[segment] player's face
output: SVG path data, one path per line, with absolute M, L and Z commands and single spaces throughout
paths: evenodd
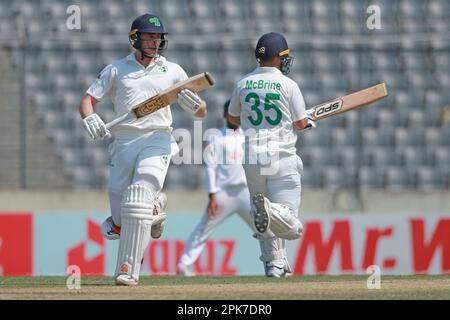
M 141 48 L 147 56 L 154 56 L 158 53 L 158 49 L 160 45 L 161 41 L 161 34 L 152 34 L 144 33 L 140 35 L 141 44 Z
M 228 128 L 234 130 L 236 130 L 238 127 L 235 125 L 231 123 L 230 122 L 228 116 L 230 115 L 226 112 L 224 112 L 224 117 L 226 121 L 227 125 Z

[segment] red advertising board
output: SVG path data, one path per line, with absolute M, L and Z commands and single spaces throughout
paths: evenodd
M 33 237 L 32 222 L 32 214 L 27 212 L 20 212 L 10 213 L 6 212 L 0 214 L 0 275 L 7 276 L 14 276 L 33 275 L 33 245 L 32 241 Z

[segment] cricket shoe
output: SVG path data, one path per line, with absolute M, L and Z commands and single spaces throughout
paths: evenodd
M 153 215 L 154 217 L 151 229 L 151 238 L 156 239 L 160 238 L 163 232 L 167 215 L 164 211 L 167 205 L 167 197 L 165 193 L 161 192 L 160 192 L 155 202 L 155 206 L 153 210 Z
M 112 216 L 110 216 L 102 223 L 101 228 L 102 234 L 106 239 L 111 240 L 116 240 L 120 238 L 120 234 L 121 228 L 115 225 L 113 221 Z
M 256 230 L 260 233 L 264 233 L 267 229 L 269 227 L 270 221 L 270 216 L 269 211 L 270 205 L 268 200 L 260 193 L 256 194 L 251 198 L 256 209 L 256 211 L 254 214 L 254 224 L 256 228 Z
M 120 274 L 116 277 L 115 281 L 116 285 L 129 286 L 134 286 L 138 285 L 138 281 L 128 274 Z
M 189 269 L 185 264 L 179 263 L 177 266 L 176 270 L 176 274 L 182 276 L 188 277 L 192 277 L 196 275 L 196 274 Z
M 266 262 L 265 265 L 265 273 L 267 277 L 284 278 L 285 278 L 292 275 L 292 271 L 288 263 L 286 262 L 281 266 L 278 265 L 272 262 Z

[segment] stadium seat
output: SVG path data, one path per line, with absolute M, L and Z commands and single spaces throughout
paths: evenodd
M 38 6 L 31 1 L 14 1 L 11 6 L 12 13 L 18 15 L 22 16 L 26 18 L 37 17 L 39 16 L 41 11 L 37 8 Z
M 383 171 L 382 167 L 362 166 L 358 172 L 357 180 L 359 183 L 359 187 L 363 189 L 380 189 L 384 187 Z
M 361 17 L 365 12 L 365 6 L 358 0 L 343 0 L 341 1 L 340 2 L 340 13 L 347 19 L 357 19 Z
M 72 176 L 73 184 L 73 186 L 75 190 L 86 189 L 93 189 L 99 186 L 95 186 L 93 180 L 95 180 L 95 176 L 92 175 L 92 172 L 85 167 L 81 166 L 76 166 L 78 167 L 74 167 L 70 168 L 69 174 Z
M 414 71 L 409 71 L 406 73 L 408 78 L 408 84 L 409 82 L 411 88 L 422 90 L 427 89 L 431 89 L 436 88 L 437 84 L 434 76 L 427 70 L 417 71 L 418 70 Z M 444 83 L 450 83 L 448 79 L 446 77 L 446 80 L 442 82 Z
M 393 56 L 385 53 L 375 52 L 371 54 L 371 58 L 373 63 L 373 68 L 376 70 L 383 71 L 388 70 L 399 70 L 400 68 L 400 61 L 397 56 Z
M 426 2 L 419 0 L 408 0 L 406 1 L 400 1 L 399 6 L 399 19 L 406 20 L 413 20 L 418 21 L 423 20 L 424 16 L 423 14 L 426 9 Z
M 449 103 L 449 100 L 441 93 L 435 90 L 428 90 L 425 95 L 425 105 L 426 107 L 431 109 L 443 107 L 444 105 Z
M 387 109 L 378 108 L 376 109 L 370 109 L 364 110 L 362 118 L 363 125 L 376 128 L 382 128 L 386 127 L 391 128 L 395 126 L 397 122 L 397 120 L 394 115 L 392 111 Z
M 302 187 L 308 189 L 315 189 L 322 188 L 323 186 L 321 172 L 320 166 L 319 168 L 311 166 L 305 164 L 303 172 L 301 174 L 301 179 Z
M 431 0 L 429 1 L 428 2 L 428 12 L 424 15 L 429 18 L 429 22 L 435 21 L 437 20 L 438 21 L 442 19 L 447 19 L 448 17 L 448 13 L 450 9 L 450 6 L 447 0 Z
M 395 165 L 396 158 L 393 149 L 387 149 L 383 147 L 379 146 L 373 146 L 362 149 L 362 153 L 362 158 L 361 156 L 362 165 L 368 166 L 372 166 L 383 167 L 389 165 Z
M 431 68 L 431 62 L 429 58 L 429 55 L 427 55 L 421 52 L 403 52 L 401 55 L 401 60 L 403 63 L 404 67 L 407 71 L 416 70 L 422 71 L 427 70 Z
M 434 166 L 445 167 L 450 165 L 450 151 L 448 147 L 436 147 L 436 148 L 432 150 L 433 164 Z
M 404 167 L 396 166 L 390 166 L 385 169 L 384 182 L 384 187 L 389 190 L 395 190 L 410 189 L 414 188 L 413 179 L 413 175 L 410 170 L 405 169 Z
M 417 190 L 424 191 L 435 190 L 443 187 L 443 180 L 440 176 L 438 171 L 435 168 L 426 166 L 420 166 L 416 168 L 415 179 L 415 187 Z
M 308 20 L 310 17 L 310 9 L 309 4 L 308 2 L 304 2 L 293 0 L 283 0 L 281 1 L 280 2 L 281 8 L 281 12 L 284 18 L 287 20 L 293 19 L 294 20 Z M 291 19 L 286 19 L 286 18 L 290 18 Z
M 322 176 L 323 188 L 332 190 L 336 190 L 346 188 L 352 187 L 351 183 L 349 183 L 349 174 L 343 171 L 342 168 L 327 166 L 322 170 Z
M 116 21 L 115 23 L 125 17 L 130 17 L 131 20 L 133 18 L 129 10 L 129 4 L 118 1 L 114 1 L 110 0 L 107 2 L 99 2 L 100 6 L 99 10 L 101 15 L 105 16 L 106 19 L 112 19 Z M 96 10 L 91 10 L 94 11 Z
M 343 169 L 346 168 L 352 168 L 357 166 L 360 164 L 359 160 L 360 155 L 357 148 L 353 146 L 341 146 L 333 148 L 330 154 L 331 159 L 332 157 L 332 162 Z
M 134 0 L 127 4 L 130 8 L 130 14 L 134 16 L 132 17 L 134 18 L 145 13 L 149 13 L 160 14 L 162 11 L 160 7 L 160 1 L 156 1 L 154 0 L 150 2 L 146 0 Z
M 435 127 L 424 128 L 424 145 L 430 148 L 435 147 L 448 145 L 449 137 L 441 128 Z
M 321 146 L 321 148 L 329 148 L 331 144 L 331 128 L 323 126 L 320 130 L 312 130 L 304 132 L 298 135 L 298 141 L 301 147 L 308 147 Z
M 248 11 L 248 6 L 247 8 L 248 3 L 247 1 L 229 0 L 227 1 L 220 1 L 220 4 L 222 12 L 226 18 L 237 19 L 244 19 L 247 17 Z
M 219 9 L 217 1 L 213 0 L 214 1 L 208 0 L 193 0 L 191 3 L 192 13 L 193 15 L 198 21 L 206 19 L 217 19 L 219 16 Z
M 168 30 L 170 25 L 178 21 L 188 22 L 188 18 L 190 17 L 190 10 L 186 1 L 180 0 L 175 0 L 171 1 L 161 1 L 159 5 L 162 12 L 161 19 L 165 18 L 165 25 Z
M 395 107 L 403 108 L 408 109 L 414 108 L 418 105 L 422 106 L 423 102 L 422 101 L 418 101 L 417 97 L 413 92 L 406 90 L 400 90 L 395 92 L 395 97 L 394 95 L 395 103 Z
M 332 158 L 330 153 L 325 149 L 321 147 L 315 146 L 308 146 L 310 147 L 305 147 L 300 150 L 299 151 L 301 157 L 305 165 L 314 166 L 323 166 L 335 164 L 333 162 L 335 159 Z
M 392 146 L 394 143 L 394 131 L 392 127 L 386 127 L 381 130 L 372 128 L 367 128 L 362 131 L 362 139 L 364 147 L 381 146 Z
M 349 128 L 341 127 L 337 127 L 332 130 L 331 139 L 331 145 L 336 148 L 345 147 L 356 147 L 360 142 L 360 135 L 359 130 L 355 127 L 347 127 Z
M 427 161 L 426 156 L 423 152 L 421 148 L 417 148 L 409 146 L 404 146 L 406 147 L 402 147 L 396 148 L 395 153 L 396 160 L 395 163 L 401 166 L 407 167 L 411 167 L 421 165 L 425 165 Z
M 407 128 L 399 128 L 395 129 L 395 138 L 394 142 L 396 147 L 417 146 L 422 146 L 423 144 L 423 128 L 417 127 Z

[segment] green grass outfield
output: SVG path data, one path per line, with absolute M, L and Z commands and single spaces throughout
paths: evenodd
M 131 287 L 115 286 L 113 278 L 109 277 L 82 277 L 80 290 L 69 290 L 66 285 L 66 277 L 0 277 L 0 299 L 150 299 L 199 300 L 210 299 L 239 300 L 262 299 L 266 300 L 335 299 L 450 299 L 450 274 L 439 276 L 381 276 L 381 289 L 367 289 L 367 276 L 297 276 L 284 279 L 276 279 L 257 276 L 219 277 L 192 277 L 188 278 L 175 276 L 142 277 L 139 286 Z

